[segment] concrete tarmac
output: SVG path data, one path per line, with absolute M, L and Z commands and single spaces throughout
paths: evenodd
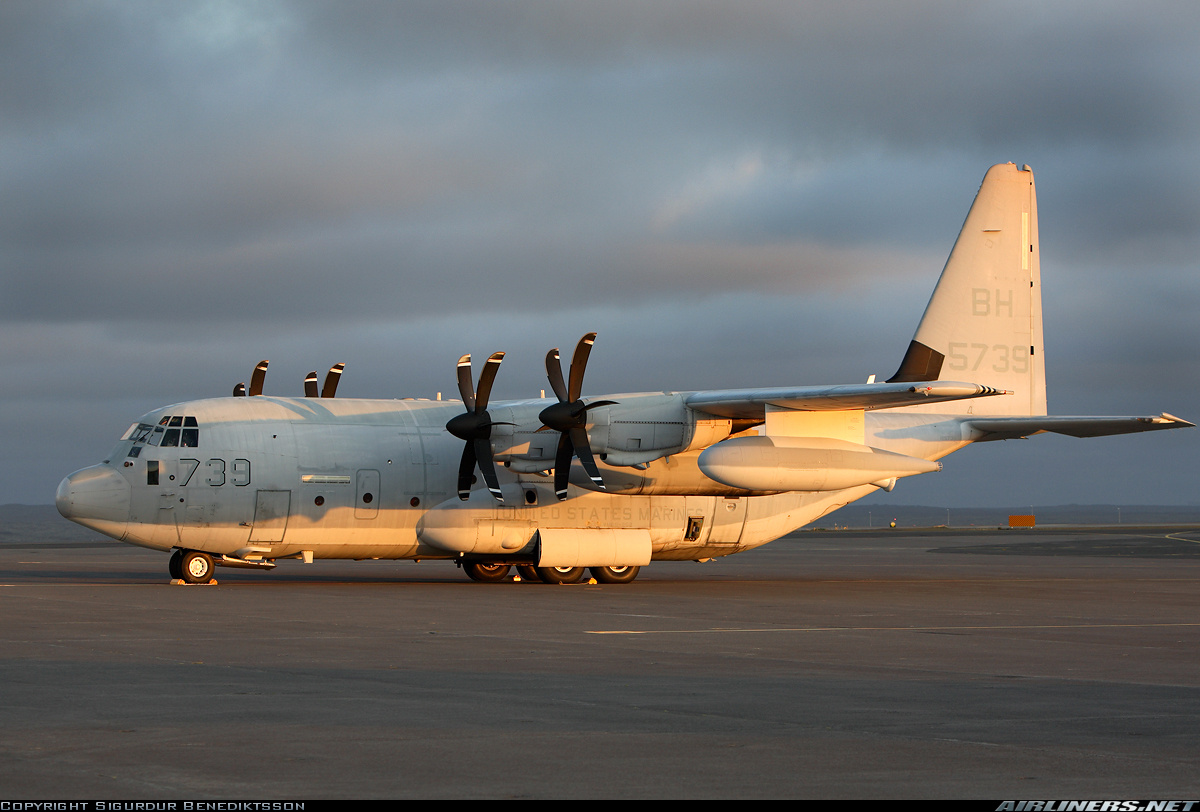
M 1200 770 L 1200 532 L 1196 527 L 971 532 L 966 530 L 805 532 L 714 563 L 654 563 L 631 585 L 476 584 L 446 562 L 282 562 L 273 573 L 218 569 L 219 586 L 171 586 L 164 555 L 112 542 L 65 523 L 45 533 L 28 528 L 0 536 L 0 797 L 7 799 L 292 799 L 392 797 L 619 798 L 631 797 L 962 798 L 1196 798 Z

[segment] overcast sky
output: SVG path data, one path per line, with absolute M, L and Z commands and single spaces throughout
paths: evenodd
M 1172 414 L 1198 419 L 1200 317 L 1200 6 L 1194 2 L 588 2 L 37 2 L 0 3 L 0 234 L 3 502 L 48 503 L 64 474 L 100 460 L 134 418 L 165 403 L 225 394 L 263 357 L 271 360 L 267 394 L 301 394 L 304 373 L 346 361 L 340 395 L 374 397 L 452 395 L 458 355 L 508 351 L 494 397 L 528 397 L 544 387 L 543 354 L 597 330 L 586 393 L 854 382 L 895 371 L 987 166 L 1008 161 L 1033 166 L 1038 186 L 1050 412 L 1065 414 Z M 973 446 L 945 460 L 945 472 L 907 480 L 875 502 L 947 506 L 1076 503 L 1199 504 L 1200 429 L 1085 441 L 1053 437 Z

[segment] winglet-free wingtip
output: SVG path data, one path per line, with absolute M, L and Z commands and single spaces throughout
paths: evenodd
M 1174 423 L 1177 428 L 1195 427 L 1195 424 L 1178 417 L 1162 411 L 1159 417 L 1143 418 L 1138 418 L 1142 421 L 1156 423 Z

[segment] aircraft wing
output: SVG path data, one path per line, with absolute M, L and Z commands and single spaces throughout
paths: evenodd
M 946 381 L 874 383 L 826 386 L 709 391 L 693 393 L 684 400 L 689 408 L 726 418 L 764 420 L 767 405 L 801 411 L 871 410 L 1008 394 L 1012 392 L 972 383 Z
M 975 441 L 985 441 L 1021 438 L 1044 432 L 1057 433 L 1081 438 L 1114 435 L 1175 428 L 1194 427 L 1192 423 L 1164 412 L 1158 416 L 1134 416 L 1112 417 L 1082 416 L 1033 416 L 969 419 L 964 422 L 981 435 Z

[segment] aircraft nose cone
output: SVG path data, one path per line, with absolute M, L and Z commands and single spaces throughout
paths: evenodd
M 104 465 L 96 465 L 72 473 L 59 484 L 56 494 L 56 507 L 63 517 L 117 539 L 124 537 L 130 511 L 131 487 L 127 480 L 111 467 Z

